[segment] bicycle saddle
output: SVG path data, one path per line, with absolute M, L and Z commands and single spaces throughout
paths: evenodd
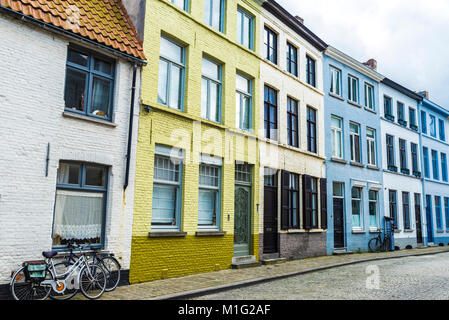
M 42 252 L 42 255 L 46 258 L 51 258 L 57 255 L 57 252 L 55 251 L 46 251 Z

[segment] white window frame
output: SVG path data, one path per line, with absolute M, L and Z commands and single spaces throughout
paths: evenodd
M 237 82 L 237 78 L 240 77 L 246 81 L 248 81 L 248 86 L 249 92 L 245 92 L 241 90 L 236 87 L 236 127 L 241 130 L 245 131 L 252 132 L 253 128 L 253 99 L 252 95 L 253 89 L 253 80 L 245 76 L 240 73 L 236 73 L 236 84 Z M 245 97 L 249 99 L 249 127 L 244 129 L 243 125 L 243 113 L 244 101 Z M 237 103 L 238 100 L 238 105 Z
M 372 128 L 367 127 L 366 131 L 367 147 L 367 161 L 368 165 L 376 166 L 377 164 L 377 160 L 376 139 L 376 130 Z M 372 136 L 369 135 L 370 130 L 372 132 Z M 371 155 L 373 155 L 374 159 L 373 160 Z
M 362 162 L 362 156 L 361 151 L 362 153 L 360 142 L 360 135 L 361 127 L 358 123 L 350 122 L 350 131 L 349 129 L 351 146 L 350 158 L 351 162 L 360 163 Z M 356 144 L 355 142 L 357 138 L 359 142 L 358 147 L 359 145 L 359 151 L 360 159 L 355 159 L 356 153 Z M 358 132 L 353 132 L 351 129 L 351 125 L 353 125 L 357 127 L 358 128 Z
M 375 110 L 375 97 L 374 93 L 375 89 L 373 85 L 370 84 L 365 82 L 364 86 L 365 92 L 365 107 L 373 111 Z M 368 94 L 370 90 L 371 92 L 371 99 L 369 99 L 369 95 Z
M 354 103 L 359 103 L 359 79 L 351 75 L 348 75 L 348 100 Z M 353 89 L 352 91 L 354 80 L 356 84 L 356 91 L 354 94 Z
M 330 66 L 330 75 L 331 79 L 330 86 L 330 93 L 331 93 L 338 96 L 342 96 L 342 79 L 341 74 L 342 76 L 341 70 L 338 69 L 332 66 Z M 334 85 L 337 84 L 338 84 L 338 86 Z
M 344 158 L 343 145 L 343 119 L 333 115 L 331 117 L 331 126 L 332 156 L 333 158 L 342 159 Z M 336 120 L 340 121 L 340 127 L 337 127 L 333 125 L 332 119 L 336 119 Z M 339 146 L 337 146 L 337 136 L 341 137 L 340 138 L 340 142 L 341 142 Z M 336 146 L 338 149 L 340 150 L 336 150 Z

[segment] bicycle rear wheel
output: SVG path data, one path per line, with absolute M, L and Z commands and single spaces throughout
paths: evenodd
M 42 285 L 41 282 L 45 279 L 39 280 L 34 280 L 29 277 L 26 273 L 25 267 L 21 267 L 14 275 L 10 283 L 10 291 L 12 295 L 15 300 L 45 300 L 49 295 L 52 289 L 50 285 Z M 46 271 L 45 280 L 53 280 L 54 278 L 52 273 L 47 269 Z
M 390 251 L 391 249 L 391 239 L 388 237 L 387 236 L 384 240 L 383 249 L 385 251 Z
M 100 297 L 104 293 L 106 286 L 106 273 L 100 265 L 96 264 L 90 264 L 86 267 L 83 267 L 79 274 L 80 289 L 84 296 L 90 299 L 96 299 Z
M 66 300 L 70 299 L 78 293 L 78 289 L 68 289 L 68 288 L 62 293 L 60 293 L 56 292 L 52 289 L 50 293 L 49 298 L 55 300 Z M 61 262 L 54 265 L 55 269 L 55 273 L 58 277 L 58 275 L 62 275 L 70 268 L 72 264 L 68 264 L 65 262 Z M 70 286 L 70 284 L 66 283 L 67 286 Z M 73 282 L 75 279 L 70 280 Z
M 379 252 L 381 248 L 382 244 L 382 243 L 379 238 L 378 239 L 377 237 L 370 240 L 368 245 L 369 249 L 369 251 L 374 253 L 375 252 Z
M 106 292 L 110 292 L 114 290 L 117 286 L 120 280 L 120 270 L 121 268 L 119 263 L 114 257 L 110 256 L 107 256 L 103 258 L 100 258 L 100 264 L 106 272 L 106 276 L 107 282 L 105 290 Z

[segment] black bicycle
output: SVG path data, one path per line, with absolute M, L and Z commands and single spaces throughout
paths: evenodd
M 120 280 L 120 272 L 121 268 L 120 264 L 116 258 L 114 257 L 113 253 L 98 253 L 99 249 L 88 245 L 84 245 L 83 248 L 93 251 L 92 259 L 91 263 L 100 265 L 104 270 L 106 274 L 106 286 L 105 291 L 109 292 L 113 291 L 117 287 Z M 67 247 L 69 250 L 69 254 L 66 260 L 58 263 L 54 265 L 55 269 L 60 273 L 68 269 L 72 265 L 81 257 L 74 252 L 75 249 L 80 249 L 80 246 L 72 242 L 68 242 Z M 61 300 L 67 300 L 71 298 L 77 294 L 78 290 L 72 289 L 67 291 L 65 295 L 56 295 L 50 294 L 50 299 Z
M 368 245 L 370 253 L 371 252 L 376 252 L 387 251 L 390 249 L 391 245 L 391 238 L 386 232 L 383 238 L 382 237 L 382 230 L 379 230 L 378 233 L 377 237 L 374 238 L 370 240 Z

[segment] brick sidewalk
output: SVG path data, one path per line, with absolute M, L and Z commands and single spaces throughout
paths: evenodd
M 114 291 L 109 293 L 105 293 L 101 298 L 103 300 L 139 300 L 162 299 L 181 299 L 189 297 L 193 295 L 199 295 L 205 290 L 215 290 L 220 291 L 230 287 L 243 286 L 249 283 L 268 281 L 270 279 L 280 277 L 285 277 L 296 274 L 311 272 L 333 267 L 360 262 L 364 262 L 389 258 L 411 256 L 449 252 L 449 247 L 430 247 L 432 248 L 415 249 L 381 253 L 368 253 L 334 256 L 327 256 L 290 261 L 273 265 L 263 265 L 258 267 L 246 269 L 230 269 L 209 273 L 192 275 L 183 277 L 166 279 L 132 285 L 119 287 Z M 73 299 L 78 300 L 84 300 L 83 294 L 79 294 Z

